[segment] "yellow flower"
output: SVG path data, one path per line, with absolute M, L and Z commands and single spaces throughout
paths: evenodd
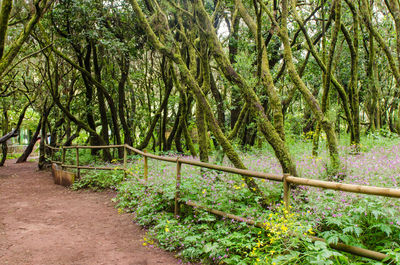
M 144 241 L 143 246 L 146 246 L 148 244 L 145 242 Z
M 165 232 L 169 232 L 169 230 L 166 226 L 165 231 Z

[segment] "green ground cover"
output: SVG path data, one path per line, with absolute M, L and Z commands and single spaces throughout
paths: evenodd
M 149 170 L 148 187 L 141 185 L 136 178 L 143 178 L 143 159 L 138 156 L 130 156 L 129 170 L 134 176 L 125 178 L 121 171 L 84 171 L 83 178 L 73 185 L 75 189 L 84 188 L 100 189 L 111 188 L 119 192 L 115 199 L 121 211 L 132 212 L 135 220 L 149 230 L 142 243 L 152 248 L 155 244 L 167 250 L 175 251 L 182 260 L 210 264 L 380 264 L 382 263 L 354 256 L 331 249 L 324 242 L 312 242 L 306 235 L 316 235 L 325 239 L 329 243 L 344 243 L 386 253 L 393 259 L 392 264 L 400 264 L 400 199 L 355 194 L 300 186 L 291 193 L 291 208 L 289 213 L 285 213 L 282 203 L 282 183 L 259 180 L 257 182 L 270 199 L 270 209 L 263 209 L 256 203 L 259 199 L 247 189 L 241 176 L 213 171 L 187 165 L 182 166 L 181 198 L 185 201 L 193 201 L 205 206 L 251 219 L 263 223 L 265 228 L 252 227 L 240 222 L 216 216 L 199 209 L 183 206 L 179 219 L 175 219 L 173 215 L 175 188 L 176 164 L 149 159 Z M 342 172 L 345 176 L 343 183 L 348 183 L 396 188 L 400 185 L 400 138 L 393 136 L 370 135 L 364 138 L 360 154 L 354 155 L 352 149 L 342 144 L 341 150 Z M 318 157 L 311 157 L 311 142 L 306 139 L 290 139 L 290 149 L 297 162 L 298 171 L 302 177 L 317 179 L 326 179 L 327 153 L 323 149 Z M 266 147 L 262 149 L 247 150 L 240 154 L 248 169 L 271 173 L 281 173 L 279 164 L 267 146 Z M 81 164 L 101 164 L 101 160 L 94 160 L 87 151 L 81 150 Z M 69 162 L 74 163 L 72 154 L 68 158 Z M 224 161 L 224 165 L 229 165 L 229 161 Z

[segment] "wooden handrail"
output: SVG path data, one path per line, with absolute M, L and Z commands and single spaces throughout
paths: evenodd
M 116 170 L 125 170 L 124 168 L 114 167 L 104 167 L 88 166 L 83 166 L 69 165 L 61 164 L 62 167 L 67 168 L 84 169 L 102 170 L 111 170 L 109 171 Z
M 317 187 L 326 189 L 337 190 L 347 192 L 364 194 L 371 195 L 400 198 L 400 189 L 387 188 L 372 186 L 359 185 L 342 183 L 325 181 L 295 177 L 291 176 L 287 176 L 286 179 L 288 182 L 293 184 Z
M 237 174 L 245 176 L 282 182 L 284 177 L 280 175 L 266 173 L 250 170 L 241 169 L 213 164 L 176 157 L 168 157 L 160 156 L 144 152 L 125 144 L 125 145 L 92 146 L 67 146 L 63 149 L 84 148 L 88 149 L 103 148 L 119 148 L 124 147 L 142 156 L 162 161 L 177 163 L 178 159 L 180 163 L 195 166 Z M 286 176 L 286 181 L 291 184 L 309 186 L 341 191 L 348 192 L 379 196 L 400 198 L 400 189 L 387 188 L 372 186 L 368 186 L 342 183 L 319 180 L 310 179 L 291 176 Z M 57 148 L 46 145 L 46 147 L 61 150 L 61 148 Z M 68 167 L 68 165 L 63 165 L 64 167 Z

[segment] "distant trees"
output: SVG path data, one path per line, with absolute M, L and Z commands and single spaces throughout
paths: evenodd
M 399 90 L 400 80 L 399 4 L 395 1 L 350 1 L 346 0 L 320 1 L 252 1 L 170 0 L 166 1 L 130 0 L 126 2 L 110 1 L 106 2 L 65 0 L 52 2 L 36 1 L 28 7 L 14 5 L 11 1 L 3 1 L 0 18 L 0 94 L 3 101 L 22 89 L 11 80 L 21 80 L 26 94 L 33 98 L 33 93 L 39 99 L 31 107 L 42 114 L 41 131 L 51 136 L 50 145 L 70 144 L 75 140 L 94 145 L 127 143 L 141 149 L 166 152 L 171 150 L 199 157 L 201 161 L 209 161 L 212 151 L 223 152 L 236 167 L 245 168 L 234 146 L 260 146 L 264 143 L 271 146 L 285 173 L 296 175 L 297 171 L 287 143 L 289 139 L 312 138 L 314 144 L 313 155 L 318 156 L 320 138 L 325 138 L 330 155 L 329 174 L 333 176 L 341 172 L 337 137 L 346 132 L 349 136 L 348 143 L 358 151 L 361 133 L 400 132 Z M 255 182 L 246 178 L 247 185 L 255 192 L 263 196 Z M 103 158 L 109 161 L 113 156 L 105 151 Z M 2 131 L 7 132 L 7 126 L 2 124 Z
M 2 133 L 2 137 L 0 137 L 0 143 L 2 146 L 2 158 L 0 162 L 0 166 L 3 166 L 7 155 L 7 140 L 18 135 L 20 127 L 24 119 L 26 111 L 34 102 L 30 100 L 36 97 L 36 93 L 26 88 L 26 82 L 25 77 L 18 65 L 30 57 L 34 56 L 37 52 L 32 53 L 25 56 L 20 59 L 15 63 L 14 62 L 23 46 L 27 41 L 33 29 L 51 5 L 51 1 L 43 0 L 36 0 L 28 5 L 21 2 L 15 2 L 11 0 L 5 0 L 1 2 L 0 19 L 0 100 L 2 107 L 2 117 L 1 121 Z M 10 124 L 9 112 L 11 108 L 11 103 L 20 105 L 17 108 L 20 113 L 15 124 Z M 23 102 L 27 99 L 26 103 Z

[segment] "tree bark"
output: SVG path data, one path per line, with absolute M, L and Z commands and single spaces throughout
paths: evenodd
M 15 137 L 19 135 L 19 129 L 23 121 L 25 114 L 25 113 L 27 109 L 31 104 L 31 102 L 28 102 L 23 108 L 19 116 L 18 121 L 14 129 L 8 133 L 1 137 L 0 138 L 0 142 L 1 144 L 5 142 L 11 138 Z
M 27 159 L 33 150 L 39 135 L 42 123 L 42 117 L 41 117 L 37 126 L 35 132 L 32 137 L 27 147 L 24 151 L 22 155 L 17 159 L 16 163 L 21 163 L 26 162 Z
M 34 14 L 31 14 L 30 18 L 24 26 L 24 28 L 20 32 L 18 36 L 12 43 L 7 50 L 7 51 L 0 59 L 0 77 L 4 73 L 11 64 L 25 42 L 30 35 L 33 29 L 43 15 L 47 10 L 49 8 L 47 0 L 43 0 L 39 1 L 35 1 L 33 6 Z M 6 24 L 8 24 L 8 20 L 7 22 Z M 4 0 L 7 1 L 9 0 Z
M 152 135 L 155 128 L 163 110 L 166 106 L 168 102 L 168 99 L 172 90 L 172 86 L 168 86 L 170 87 L 166 87 L 164 98 L 161 105 L 154 116 L 152 120 L 148 130 L 146 134 L 145 138 L 142 143 L 137 146 L 137 149 L 142 150 L 147 147 Z
M 243 5 L 241 0 L 236 0 L 236 6 L 238 9 L 240 14 L 252 33 L 256 40 L 256 44 L 260 47 L 261 52 L 260 57 L 260 62 L 261 80 L 270 101 L 270 106 L 272 110 L 273 114 L 274 127 L 283 141 L 285 140 L 284 128 L 284 124 L 282 110 L 282 104 L 274 84 L 273 82 L 273 78 L 270 71 L 269 61 L 264 39 L 259 31 L 259 27 L 250 16 L 247 11 Z
M 148 40 L 154 48 L 158 50 L 163 54 L 175 62 L 179 69 L 182 77 L 187 86 L 191 89 L 195 96 L 197 102 L 204 111 L 210 128 L 216 138 L 235 167 L 245 169 L 244 165 L 230 143 L 226 138 L 222 131 L 204 94 L 193 76 L 187 67 L 180 54 L 171 50 L 159 41 L 138 4 L 136 0 L 129 0 L 130 3 L 133 8 L 138 20 L 137 20 L 139 24 L 146 33 Z M 253 179 L 248 177 L 244 177 L 245 181 L 248 186 L 249 190 L 262 198 L 260 202 L 263 207 L 267 207 L 268 200 Z M 201 1 L 196 1 L 195 6 L 196 10 L 200 10 L 201 12 L 205 12 L 204 8 Z M 167 21 L 164 25 L 168 25 Z
M 261 103 L 258 97 L 252 88 L 249 87 L 243 77 L 236 72 L 225 55 L 222 47 L 214 28 L 213 28 L 209 18 L 201 2 L 197 0 L 196 5 L 198 23 L 202 26 L 208 39 L 208 46 L 212 49 L 212 53 L 219 67 L 226 78 L 231 82 L 237 84 L 250 108 L 250 109 L 254 114 L 264 136 L 274 149 L 276 156 L 280 162 L 283 172 L 292 174 L 293 175 L 297 175 L 295 166 L 284 141 L 279 133 L 269 120 Z
M 308 105 L 319 122 L 322 128 L 326 134 L 328 143 L 328 147 L 330 154 L 331 168 L 329 174 L 335 175 L 339 172 L 340 164 L 337 140 L 333 125 L 325 116 L 318 102 L 313 95 L 301 78 L 298 73 L 293 62 L 293 58 L 290 44 L 289 40 L 287 24 L 288 16 L 288 0 L 282 0 L 282 11 L 281 26 L 279 31 L 279 35 L 283 43 L 284 47 L 284 58 L 288 68 L 289 74 L 294 84 L 297 88 L 303 95 Z M 295 6 L 292 7 L 295 9 Z
M 9 124 L 8 112 L 6 108 L 4 106 L 3 113 L 3 125 L 2 123 L 3 134 L 6 134 L 8 130 L 8 122 Z M 1 143 L 2 149 L 2 158 L 0 161 L 0 166 L 1 168 L 4 164 L 7 158 L 7 154 L 8 150 L 7 141 L 5 141 Z
M 9 19 L 13 4 L 13 0 L 3 0 L 2 2 L 0 14 L 0 59 L 3 57 L 5 45 L 5 41 L 8 27 Z
M 96 89 L 98 102 L 98 106 L 100 115 L 101 125 L 101 135 L 108 145 L 109 143 L 109 125 L 107 115 L 107 110 L 105 102 L 104 95 L 103 91 L 100 89 Z M 91 44 L 93 52 L 93 62 L 95 75 L 98 82 L 101 82 L 101 70 L 98 61 L 97 48 L 93 41 Z M 85 68 L 90 72 L 90 67 L 89 69 Z

